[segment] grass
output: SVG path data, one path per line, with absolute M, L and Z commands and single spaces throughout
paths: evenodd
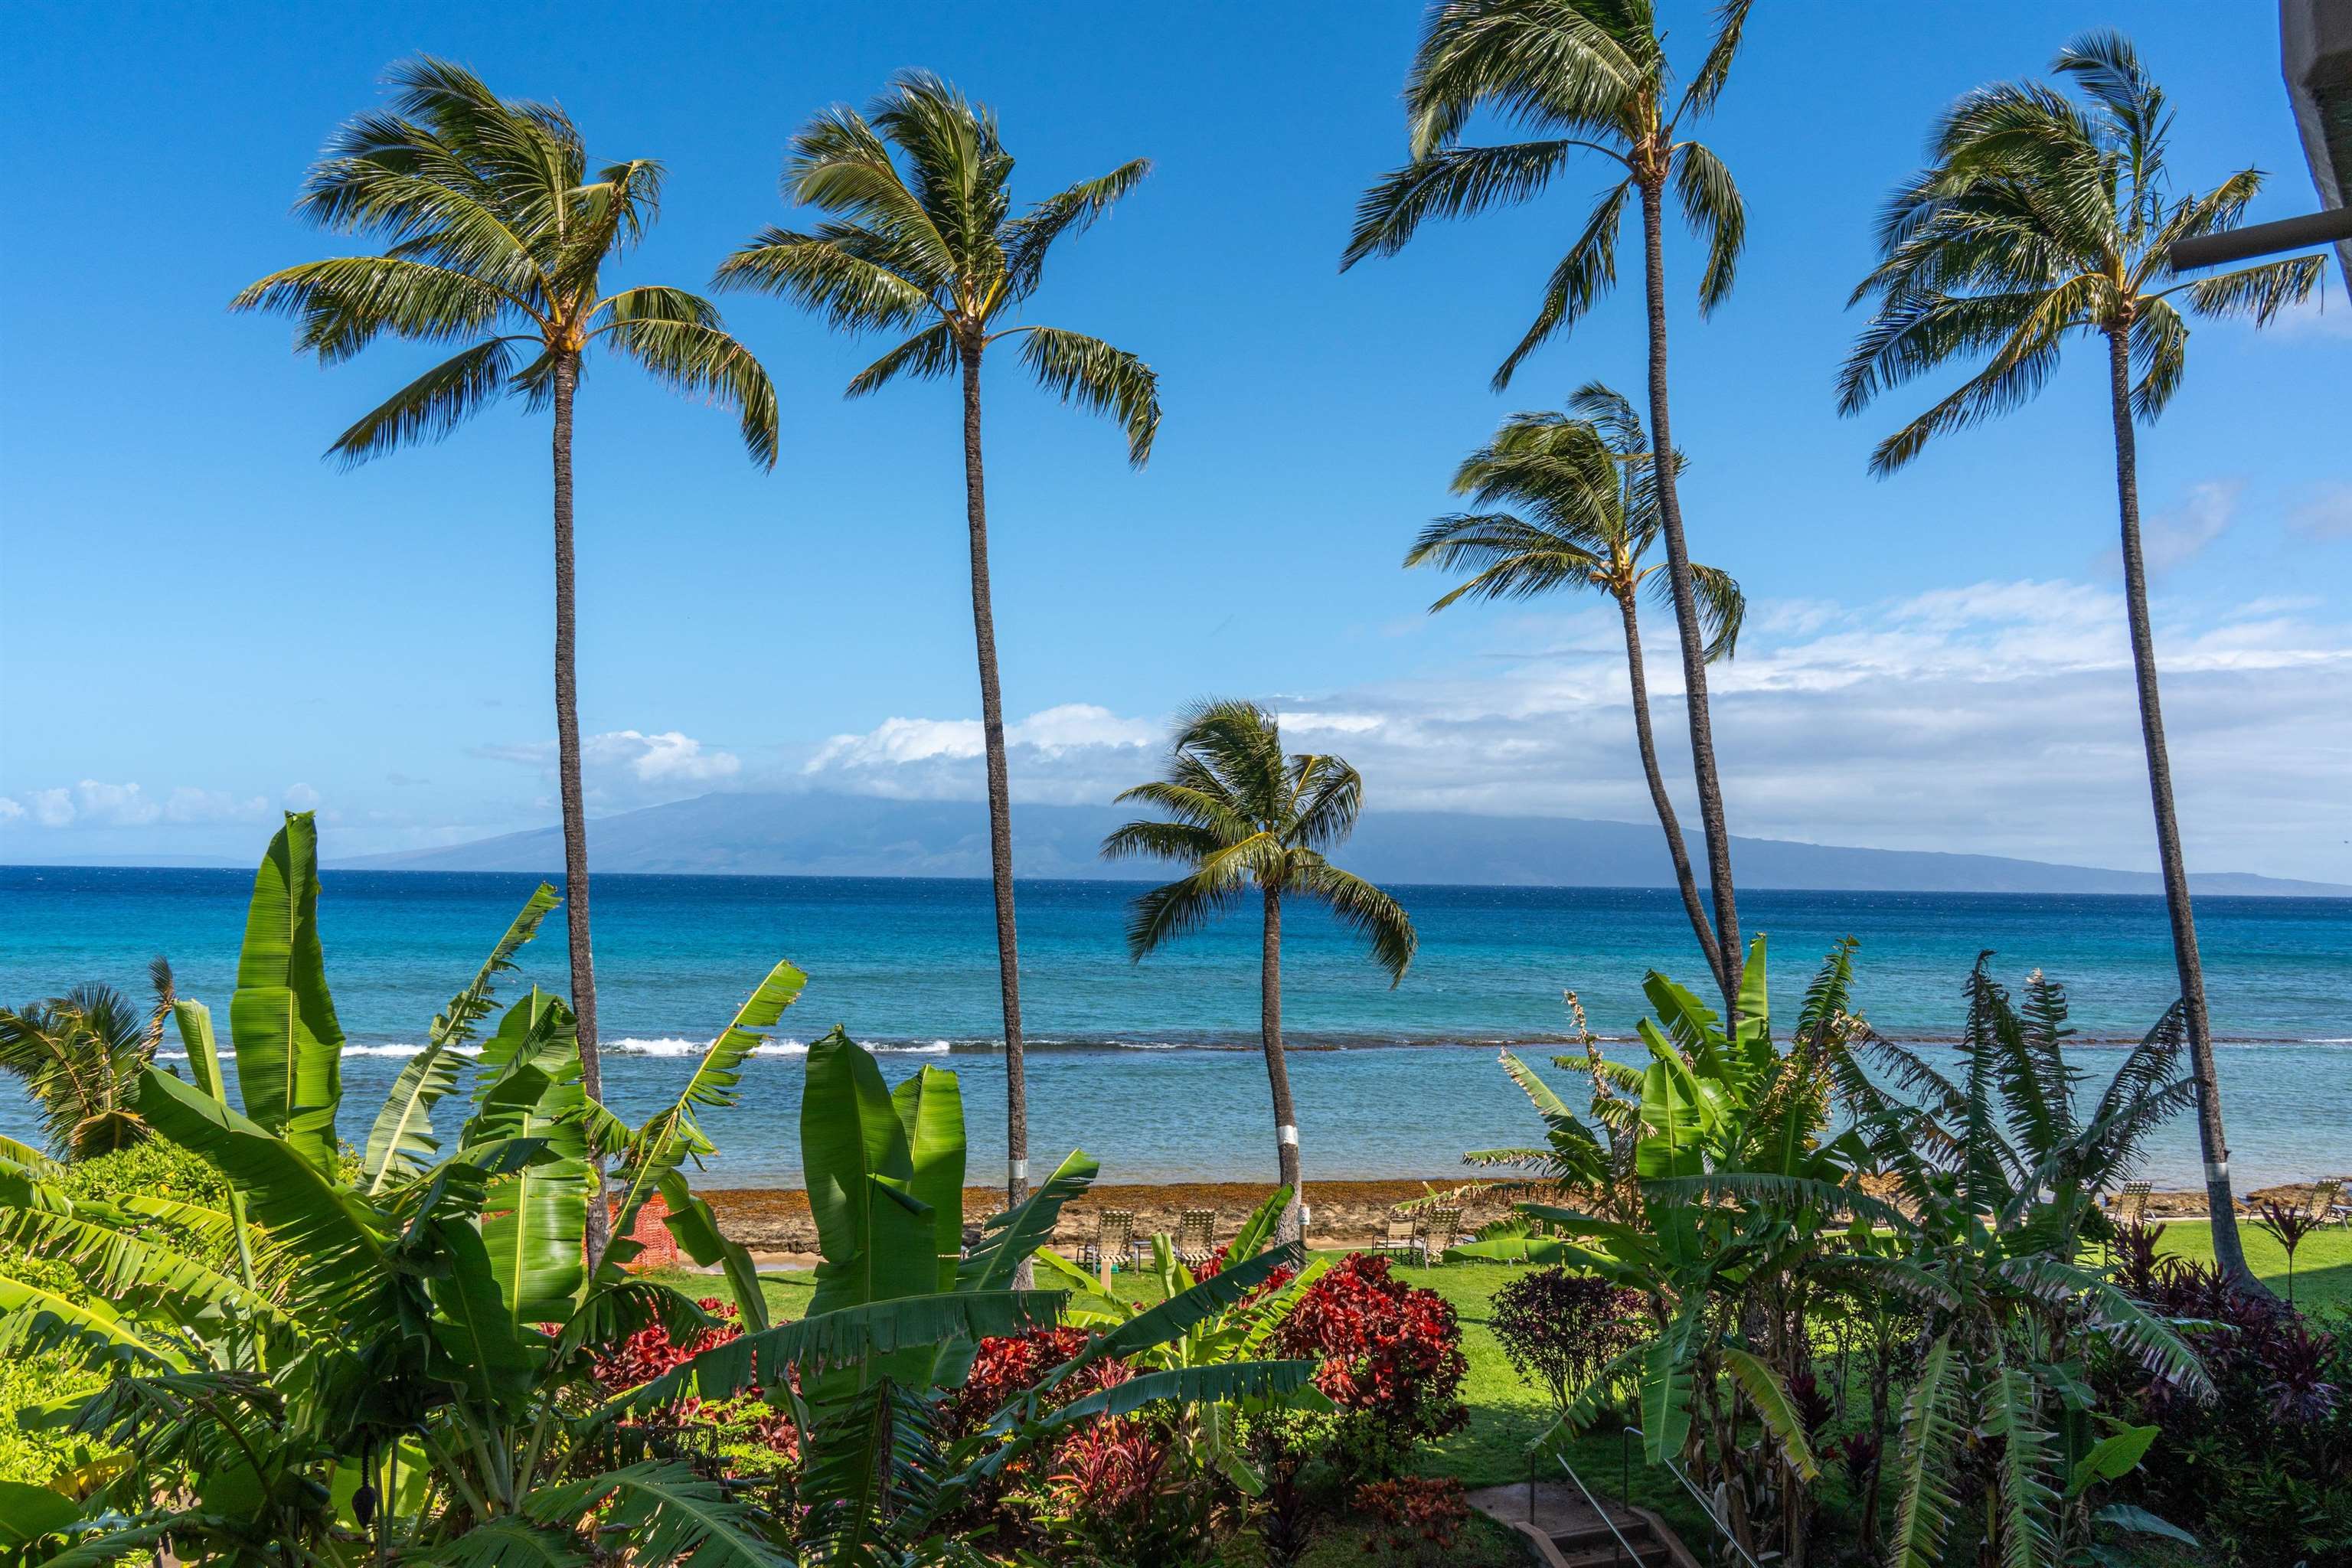
M 2295 1303 L 2305 1310 L 2352 1308 L 2352 1231 L 2332 1226 L 2306 1235 L 2295 1253 L 2293 1289 Z M 2286 1253 L 2274 1237 L 2242 1219 L 2238 1230 L 2251 1267 L 2273 1289 L 2285 1296 L 2289 1287 Z M 2165 1223 L 2161 1245 L 2163 1252 L 2208 1265 L 2212 1262 L 2211 1236 L 2206 1223 Z

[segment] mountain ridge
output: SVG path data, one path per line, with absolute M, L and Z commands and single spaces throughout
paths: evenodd
M 977 878 L 989 875 L 986 811 L 982 802 L 898 800 L 824 793 L 739 793 L 708 795 L 591 820 L 591 866 L 596 872 Z M 1672 887 L 1672 869 L 1657 826 L 1592 819 L 1400 811 L 1365 814 L 1346 850 L 1348 868 L 1375 881 L 1422 885 Z M 1953 852 L 1883 849 L 1734 837 L 1734 862 L 1741 886 L 1809 890 L 2154 894 L 2162 891 L 2158 874 Z M 1013 806 L 1015 864 L 1022 878 L 1124 880 L 1150 875 L 1149 865 L 1102 862 L 1095 851 L 1104 834 L 1133 814 L 1113 806 L 1023 805 Z M 561 871 L 561 832 L 551 826 L 452 846 L 330 860 L 330 868 L 467 871 Z M 2214 871 L 2191 876 L 2191 890 L 2213 896 L 2352 897 L 2352 886 Z

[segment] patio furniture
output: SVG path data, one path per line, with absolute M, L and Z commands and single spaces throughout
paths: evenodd
M 2339 1223 L 2342 1217 L 2352 1211 L 2347 1208 L 2343 1200 L 2345 1180 L 2341 1177 L 2322 1177 L 2314 1184 L 2305 1200 L 2304 1214 L 2315 1224 Z
M 1457 1206 L 1441 1206 L 1426 1210 L 1414 1242 L 1423 1267 L 1433 1267 L 1437 1265 L 1444 1251 L 1454 1245 L 1460 1237 L 1463 1210 Z
M 2147 1212 L 2152 1192 L 2152 1183 L 2146 1181 L 2131 1181 L 2124 1184 L 2111 1208 L 2109 1216 L 2117 1226 L 2142 1226 L 2147 1222 Z
M 1107 1209 L 1097 1213 L 1095 1233 L 1083 1243 L 1080 1262 L 1087 1270 L 1098 1272 L 1107 1267 L 1114 1269 L 1130 1265 L 1134 1249 L 1136 1216 L 1132 1210 Z
M 1392 1212 L 1386 1222 L 1384 1233 L 1374 1244 L 1373 1250 L 1376 1255 L 1400 1261 L 1409 1261 L 1414 1254 L 1421 1236 L 1421 1222 L 1417 1215 Z
M 2321 1216 L 2324 1220 L 2352 1230 L 2352 1173 L 2347 1173 L 2324 1179 L 2336 1189 L 2328 1202 L 2326 1211 Z
M 1194 1268 L 1213 1257 L 1216 1248 L 1214 1234 L 1215 1211 L 1205 1209 L 1187 1209 L 1181 1211 L 1172 1246 L 1177 1260 L 1188 1268 Z

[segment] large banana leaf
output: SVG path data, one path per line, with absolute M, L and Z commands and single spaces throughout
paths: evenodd
M 806 975 L 786 961 L 779 963 L 771 970 L 706 1051 L 675 1102 L 649 1119 L 630 1142 L 622 1174 L 622 1192 L 612 1226 L 613 1236 L 626 1237 L 634 1227 L 638 1209 L 659 1187 L 664 1177 L 691 1157 L 711 1152 L 713 1146 L 698 1123 L 698 1110 L 732 1106 L 741 1062 L 767 1039 L 762 1031 L 772 1027 L 806 985 Z
M 1073 1151 L 1022 1205 L 985 1222 L 982 1237 L 958 1268 L 959 1288 L 990 1289 L 1009 1286 L 1020 1264 L 1050 1240 L 1065 1205 L 1084 1193 L 1099 1172 L 1099 1163 L 1081 1151 Z
M 1678 1459 L 1689 1435 L 1695 1379 L 1691 1358 L 1699 1326 L 1700 1306 L 1687 1303 L 1675 1314 L 1656 1339 L 1642 1353 L 1642 1376 L 1639 1396 L 1645 1457 L 1653 1466 Z
M 1818 1477 L 1818 1465 L 1804 1430 L 1803 1421 L 1780 1377 L 1769 1365 L 1749 1352 L 1732 1345 L 1722 1350 L 1724 1363 L 1772 1436 L 1778 1441 L 1786 1462 L 1809 1484 Z
M 430 1127 L 431 1107 L 456 1089 L 459 1065 L 455 1049 L 471 1040 L 477 1024 L 491 1008 L 497 975 L 514 968 L 512 955 L 535 936 L 543 919 L 562 901 L 550 886 L 542 883 L 530 897 L 470 983 L 432 1023 L 424 1048 L 404 1067 L 377 1117 L 363 1152 L 361 1173 L 363 1190 L 373 1194 L 389 1182 L 417 1173 L 431 1163 L 440 1146 Z
M 1653 1043 L 1653 1058 L 1645 1071 L 1641 1111 L 1643 1131 L 1635 1148 L 1635 1169 L 1643 1179 L 1697 1176 L 1705 1171 L 1703 1130 L 1706 1119 L 1696 1079 L 1689 1068 L 1671 1052 Z
M 913 1195 L 913 1163 L 904 1125 L 873 1058 L 838 1029 L 810 1047 L 800 1116 L 803 1171 L 822 1254 L 809 1314 L 937 1291 L 937 1225 L 929 1207 Z
M 436 1368 L 440 1376 L 463 1387 L 477 1400 L 490 1405 L 519 1397 L 530 1387 L 534 1360 L 509 1309 L 510 1298 L 494 1271 L 482 1235 L 463 1219 L 440 1219 L 433 1225 L 442 1256 L 440 1268 L 427 1284 L 436 1310 L 431 1328 L 446 1358 Z
M 280 1329 L 289 1327 L 274 1300 L 194 1258 L 120 1227 L 121 1216 L 100 1205 L 74 1205 L 70 1212 L 60 1213 L 12 1204 L 0 1186 L 0 1238 L 35 1255 L 68 1262 L 98 1298 L 117 1302 L 134 1300 L 161 1304 L 178 1321 L 188 1322 L 226 1302 Z
M 159 1348 L 105 1301 L 95 1300 L 78 1304 L 65 1296 L 0 1273 L 0 1353 L 14 1355 L 35 1350 L 74 1349 L 89 1359 L 110 1358 L 159 1365 L 176 1366 L 185 1364 L 177 1353 Z
M 576 1020 L 567 1003 L 533 986 L 505 1011 L 495 1032 L 483 1045 L 471 1093 L 477 1107 L 488 1101 L 509 1073 L 534 1068 L 551 1080 L 578 1075 Z M 469 1129 L 461 1131 L 461 1142 L 477 1135 Z
M 727 1279 L 738 1310 L 739 1320 L 746 1330 L 761 1330 L 769 1325 L 766 1300 L 750 1251 L 723 1234 L 708 1202 L 693 1194 L 682 1173 L 673 1171 L 664 1176 L 660 1190 L 667 1211 L 663 1222 L 682 1251 L 701 1267 L 719 1267 Z
M 572 1532 L 558 1525 L 540 1526 L 513 1515 L 491 1518 L 434 1549 L 425 1560 L 440 1568 L 585 1568 L 589 1561 Z
M 257 870 L 229 1015 L 238 1081 L 247 1117 L 266 1131 L 283 1135 L 292 1149 L 321 1173 L 333 1173 L 340 1158 L 335 1125 L 341 1095 L 340 1059 L 343 1038 L 327 986 L 317 921 L 318 881 L 314 822 L 310 813 L 289 813 Z
M 719 1482 L 698 1477 L 683 1460 L 647 1460 L 624 1468 L 537 1489 L 521 1499 L 521 1513 L 536 1522 L 549 1526 L 569 1525 L 595 1511 L 601 1526 L 626 1543 L 632 1559 L 646 1563 L 693 1563 L 698 1568 L 787 1568 L 786 1561 L 762 1542 L 748 1503 L 729 1495 Z
M 205 1093 L 226 1103 L 226 1093 L 209 1009 L 201 1003 L 176 999 L 172 1007 L 177 1031 L 189 1059 L 192 1081 Z
M 66 1173 L 66 1166 L 37 1149 L 12 1139 L 0 1137 L 0 1169 L 12 1169 L 34 1181 L 47 1183 L 61 1180 Z
M 583 1248 L 593 1177 L 579 1119 L 587 1099 L 576 1082 L 556 1083 L 535 1066 L 507 1073 L 467 1128 L 469 1155 L 517 1140 L 537 1140 L 548 1156 L 527 1163 L 486 1193 L 480 1231 L 493 1273 L 513 1327 L 569 1319 L 586 1282 Z
M 141 1078 L 140 1113 L 163 1135 L 193 1150 L 222 1172 L 287 1258 L 302 1290 L 335 1306 L 345 1305 L 383 1281 L 389 1262 L 383 1218 L 356 1195 L 340 1186 L 291 1143 L 180 1081 L 150 1068 Z
M 953 1289 L 961 1256 L 963 1190 L 966 1168 L 966 1134 L 959 1080 L 954 1073 L 926 1066 L 892 1090 L 892 1102 L 907 1132 L 912 1170 L 910 1194 L 932 1210 L 940 1290 Z
M 1892 1568 L 1940 1568 L 1952 1518 L 1958 1508 L 1953 1467 L 1964 1435 L 1957 1414 L 1964 1393 L 1965 1374 L 1948 1333 L 1933 1342 L 1922 1362 L 1904 1414 L 1902 1444 L 1895 1477 L 1898 1497 L 1895 1530 L 1889 1563 Z

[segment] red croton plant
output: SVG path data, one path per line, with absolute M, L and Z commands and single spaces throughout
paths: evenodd
M 1377 1468 L 1417 1441 L 1443 1435 L 1466 1425 L 1469 1413 L 1458 1395 L 1468 1369 L 1455 1312 L 1438 1292 L 1395 1279 L 1387 1258 L 1351 1254 L 1325 1272 L 1303 1291 L 1276 1335 L 1276 1354 L 1323 1360 L 1316 1385 L 1350 1417 L 1356 1440 L 1368 1446 L 1361 1458 Z
M 688 1396 L 677 1401 L 651 1422 L 631 1419 L 626 1425 L 661 1426 L 677 1434 L 698 1433 L 708 1440 L 702 1446 L 721 1459 L 720 1468 L 732 1472 L 746 1468 L 772 1470 L 798 1460 L 799 1435 L 790 1415 L 752 1397 L 715 1403 Z M 593 1358 L 592 1374 L 600 1390 L 611 1396 L 664 1374 L 705 1351 L 738 1338 L 741 1332 L 735 1306 L 706 1297 L 697 1304 L 719 1321 L 696 1335 L 676 1341 L 661 1324 L 648 1325 Z M 762 1449 L 768 1458 L 747 1467 L 742 1460 L 758 1460 Z

